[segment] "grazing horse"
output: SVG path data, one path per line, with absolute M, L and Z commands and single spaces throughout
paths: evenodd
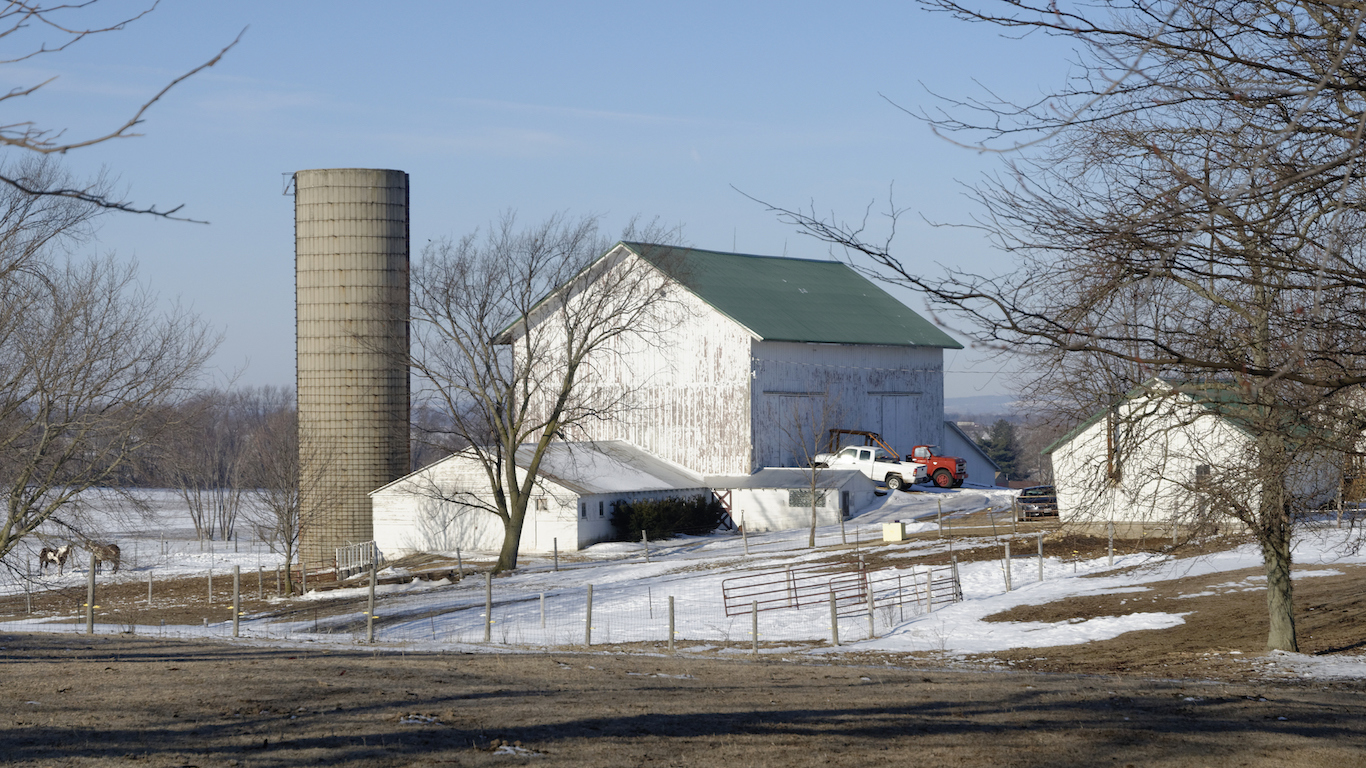
M 73 550 L 73 545 L 68 544 L 61 547 L 55 548 L 43 547 L 40 551 L 39 558 L 40 574 L 45 571 L 46 567 L 50 565 L 57 565 L 60 577 L 62 575 L 65 562 Z
M 113 572 L 117 573 L 120 567 L 121 551 L 118 545 L 113 543 L 104 545 L 96 544 L 90 545 L 90 548 L 95 557 L 95 564 L 97 574 L 101 570 L 103 563 L 107 562 L 111 563 Z

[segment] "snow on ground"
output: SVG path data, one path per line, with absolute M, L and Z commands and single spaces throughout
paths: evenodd
M 748 654 L 753 620 L 744 605 L 727 614 L 721 598 L 724 581 L 769 572 L 781 580 L 788 569 L 832 556 L 829 546 L 845 541 L 898 559 L 949 551 L 947 542 L 935 540 L 883 545 L 881 524 L 902 520 L 910 531 L 935 529 L 940 512 L 949 519 L 988 507 L 1008 508 L 1011 492 L 1000 489 L 968 488 L 889 495 L 844 525 L 818 528 L 818 550 L 806 549 L 808 531 L 768 532 L 745 537 L 729 532 L 650 543 L 648 564 L 641 543 L 604 543 L 589 548 L 554 571 L 548 557 L 524 557 L 518 572 L 493 579 L 493 622 L 484 621 L 485 581 L 481 576 L 452 584 L 419 581 L 379 587 L 377 641 L 417 649 L 449 649 L 454 645 L 506 650 L 583 644 L 590 633 L 593 643 L 641 642 L 654 647 L 667 641 L 672 598 L 675 638 L 690 649 Z M 866 611 L 852 610 L 838 622 L 842 649 L 832 648 L 829 603 L 822 601 L 759 613 L 759 636 L 765 653 L 830 653 L 838 650 L 929 651 L 951 657 L 1021 648 L 1079 644 L 1137 630 L 1167 628 L 1184 622 L 1183 613 L 1151 612 L 1059 622 L 988 622 L 983 619 L 1019 605 L 1041 604 L 1079 595 L 1141 593 L 1153 582 L 1260 567 L 1260 553 L 1251 545 L 1191 559 L 1136 555 L 1075 561 L 1049 557 L 1040 564 L 1029 541 L 1017 540 L 1009 592 L 1002 559 L 958 564 L 964 601 L 925 612 L 917 602 L 875 609 L 871 629 Z M 261 542 L 200 544 L 168 493 L 137 523 L 110 537 L 122 545 L 129 568 L 111 579 L 135 581 L 172 576 L 230 574 L 232 566 L 273 571 L 282 559 Z M 249 640 L 351 644 L 364 638 L 365 616 L 359 613 L 289 622 L 245 617 L 240 634 Z M 1297 565 L 1318 567 L 1295 572 L 1297 578 L 1338 573 L 1322 565 L 1366 563 L 1366 553 L 1354 553 L 1338 530 L 1327 528 L 1305 534 L 1294 547 Z M 1315 677 L 1366 677 L 1366 659 L 1275 654 L 1260 662 L 1268 673 Z M 98 631 L 191 637 L 228 635 L 230 621 L 203 626 L 139 627 L 105 624 Z M 29 630 L 67 632 L 84 626 L 75 615 L 50 622 L 12 622 Z M 85 567 L 79 563 L 63 577 L 43 576 L 43 587 L 83 585 Z M 1265 589 L 1265 579 L 1253 576 L 1217 585 L 1216 591 Z M 363 588 L 308 594 L 315 602 L 366 594 Z M 901 566 L 892 576 L 911 584 L 924 567 Z M 0 576 L 0 592 L 16 593 L 23 584 L 9 575 Z M 989 529 L 974 541 L 979 546 L 999 546 Z M 591 628 L 588 618 L 588 590 L 593 593 Z M 492 646 L 482 644 L 487 630 Z

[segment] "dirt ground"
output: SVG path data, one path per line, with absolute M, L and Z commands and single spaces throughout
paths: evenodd
M 1366 698 L 1362 686 L 1158 681 L 1137 678 L 1003 672 L 965 672 L 768 659 L 758 662 L 599 653 L 436 655 L 261 647 L 117 637 L 0 635 L 0 665 L 5 679 L 0 754 L 10 766 L 276 766 L 318 764 L 341 766 L 477 766 L 517 764 L 571 766 L 866 766 L 870 765 L 1001 766 L 1274 766 L 1285 768 L 1362 765 L 1366 758 Z
M 128 636 L 0 634 L 0 661 L 6 694 L 0 707 L 0 763 L 19 766 L 277 766 L 310 764 L 384 766 L 548 764 L 572 766 L 865 766 L 869 765 L 1136 766 L 1366 766 L 1366 683 L 1272 679 L 1255 661 L 1266 643 L 1265 591 L 1253 570 L 1151 583 L 1139 591 L 1016 607 L 989 620 L 1058 622 L 1150 611 L 1183 613 L 1185 624 L 1073 646 L 1021 649 L 957 662 L 931 655 L 849 653 L 823 660 L 812 656 L 737 660 L 726 653 L 663 655 L 651 644 L 594 648 L 595 652 L 436 654 L 170 641 Z M 1366 651 L 1366 566 L 1333 566 L 1338 574 L 1296 578 L 1297 621 L 1304 653 L 1357 655 Z M 218 576 L 210 602 L 206 578 L 156 581 L 149 607 L 145 583 L 102 584 L 96 601 L 103 623 L 223 622 L 231 609 L 231 579 Z M 359 600 L 272 602 L 275 575 L 247 573 L 241 582 L 246 612 L 292 618 L 360 612 Z M 33 594 L 34 615 L 78 616 L 86 592 L 71 588 Z M 1047 534 L 1044 551 L 1051 557 L 1103 557 L 1105 540 Z M 831 558 L 865 557 L 870 567 L 911 562 L 866 549 L 832 552 Z M 1000 557 L 999 547 L 956 548 L 959 562 Z M 0 617 L 28 614 L 23 595 L 0 600 Z M 442 578 L 444 564 L 434 562 L 432 578 Z

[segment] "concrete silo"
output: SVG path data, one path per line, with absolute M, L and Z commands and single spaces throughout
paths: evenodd
M 367 169 L 319 169 L 295 173 L 296 237 L 297 382 L 300 447 L 300 555 L 309 568 L 333 566 L 337 547 L 370 541 L 373 537 L 370 492 L 409 472 L 409 379 L 408 375 L 409 257 L 408 175 L 403 171 Z

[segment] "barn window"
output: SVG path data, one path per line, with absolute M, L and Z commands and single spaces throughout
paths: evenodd
M 602 517 L 604 516 L 604 502 L 599 501 L 599 516 Z
M 548 510 L 548 499 L 545 497 L 536 497 L 535 502 L 535 509 L 538 511 L 544 511 Z
M 1211 469 L 1210 465 L 1204 464 L 1195 466 L 1195 479 L 1196 483 L 1206 483 L 1210 481 L 1211 477 Z
M 810 508 L 812 505 L 812 493 L 808 490 L 789 490 L 788 499 L 788 506 L 796 508 Z M 827 491 L 823 490 L 818 490 L 815 495 L 815 506 L 820 507 L 826 507 Z
M 581 519 L 586 519 L 587 515 L 587 510 L 586 501 L 581 504 Z

